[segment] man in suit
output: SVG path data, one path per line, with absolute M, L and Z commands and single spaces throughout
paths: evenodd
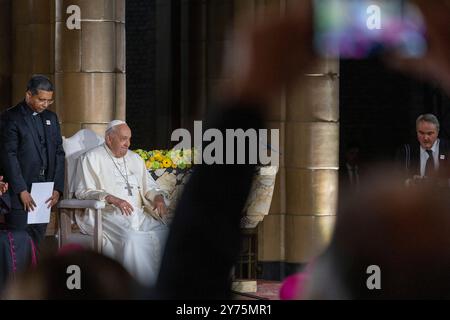
M 54 182 L 54 190 L 52 195 L 47 201 L 49 208 L 57 203 L 64 187 L 64 161 L 65 155 L 63 149 L 59 123 L 56 114 L 46 109 L 53 103 L 53 85 L 47 77 L 40 75 L 35 75 L 29 80 L 24 100 L 17 105 L 5 111 L 1 116 L 1 153 L 0 157 L 6 180 L 9 184 L 9 193 L 11 204 L 11 211 L 5 216 L 5 221 L 9 230 L 26 230 L 37 244 L 44 238 L 47 224 L 36 224 L 28 225 L 27 220 L 29 211 L 33 210 L 36 205 L 30 194 L 32 183 L 39 182 Z
M 359 146 L 355 143 L 350 143 L 345 150 L 344 158 L 340 166 L 339 173 L 339 189 L 346 189 L 353 192 L 358 191 L 360 183 L 361 176 L 360 159 L 360 150 Z
M 403 145 L 398 152 L 397 157 L 402 166 L 405 171 L 407 178 L 407 183 L 418 181 L 424 178 L 438 178 L 447 185 L 449 176 L 448 172 L 449 164 L 449 144 L 447 140 L 438 137 L 440 125 L 438 119 L 432 114 L 424 114 L 417 117 L 416 124 L 417 142 Z

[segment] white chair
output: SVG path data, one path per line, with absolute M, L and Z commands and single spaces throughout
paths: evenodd
M 63 142 L 63 146 L 66 156 L 65 190 L 63 199 L 58 203 L 59 230 L 58 232 L 59 246 L 72 242 L 73 243 L 88 244 L 93 240 L 93 248 L 98 252 L 102 252 L 102 232 L 101 211 L 105 206 L 105 201 L 87 200 L 82 200 L 74 199 L 78 172 L 77 171 L 77 163 L 81 155 L 104 142 L 104 138 L 98 135 L 90 129 L 82 129 L 70 138 L 65 138 Z M 74 215 L 75 210 L 85 210 L 90 209 L 95 210 L 95 218 L 94 235 L 93 237 L 79 233 L 72 233 L 72 223 L 74 223 Z

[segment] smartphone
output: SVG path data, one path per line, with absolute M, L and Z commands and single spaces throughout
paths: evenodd
M 314 14 L 314 47 L 319 55 L 325 57 L 339 57 L 343 59 L 364 59 L 388 52 L 395 52 L 405 57 L 416 58 L 424 56 L 427 50 L 426 31 L 423 17 L 416 6 L 404 0 L 380 0 L 376 1 L 358 0 L 313 0 Z

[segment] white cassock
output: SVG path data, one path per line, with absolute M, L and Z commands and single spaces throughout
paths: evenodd
M 108 204 L 102 211 L 103 235 L 103 253 L 118 261 L 137 279 L 145 285 L 151 285 L 155 282 L 161 261 L 164 244 L 168 233 L 167 226 L 154 218 L 144 210 L 144 205 L 148 208 L 155 196 L 162 193 L 147 171 L 144 161 L 135 153 L 129 150 L 123 158 L 115 158 L 109 148 L 104 144 L 89 151 L 80 158 L 77 171 L 78 179 L 75 195 L 79 199 L 104 200 L 109 194 L 127 201 L 135 208 L 130 216 L 123 215 L 118 207 Z M 94 228 L 94 213 L 91 209 L 76 215 L 76 220 L 82 232 L 92 235 Z M 129 192 L 126 180 L 131 188 L 132 196 Z

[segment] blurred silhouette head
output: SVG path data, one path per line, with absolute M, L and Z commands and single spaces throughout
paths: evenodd
M 43 259 L 36 268 L 28 270 L 20 275 L 16 280 L 11 282 L 4 292 L 4 299 L 29 299 L 33 300 L 74 299 L 78 300 L 85 299 L 130 299 L 135 298 L 139 289 L 138 285 L 128 272 L 117 262 L 107 257 L 92 251 L 69 247 L 61 251 L 57 255 Z M 77 283 L 76 273 L 79 272 L 79 282 Z
M 435 187 L 431 184 L 423 184 L 408 188 L 404 187 L 401 179 L 395 179 L 395 173 L 383 169 L 380 173 L 383 179 L 370 179 L 363 187 L 361 194 L 346 201 L 339 207 L 333 238 L 330 245 L 322 256 L 318 259 L 311 276 L 306 295 L 307 299 L 407 299 L 450 298 L 450 213 L 450 200 L 447 194 L 449 190 Z M 367 284 L 375 273 L 368 268 L 374 265 L 380 268 L 380 289 L 369 289 Z

